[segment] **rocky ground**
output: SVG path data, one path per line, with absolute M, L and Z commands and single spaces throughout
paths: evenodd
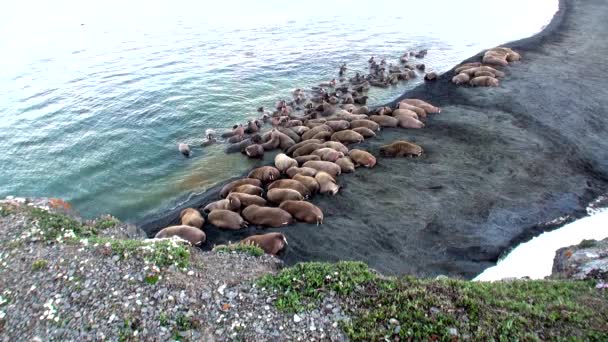
M 608 238 L 600 241 L 592 240 L 583 240 L 580 244 L 559 249 L 556 253 L 552 270 L 552 277 L 558 279 L 577 279 L 581 280 L 588 279 L 594 279 L 599 281 L 598 286 L 608 288 Z

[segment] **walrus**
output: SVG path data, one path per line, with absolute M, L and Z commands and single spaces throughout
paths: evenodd
M 283 233 L 274 233 L 270 233 L 250 236 L 240 241 L 239 244 L 248 245 L 253 245 L 258 247 L 262 249 L 267 254 L 273 255 L 277 255 L 288 246 L 286 237 Z
M 398 109 L 405 109 L 410 110 L 416 113 L 419 119 L 426 119 L 427 115 L 427 112 L 423 109 L 419 107 L 410 104 L 403 101 L 399 103 Z M 392 114 L 395 115 L 395 113 Z
M 488 72 L 492 74 L 497 78 L 501 78 L 505 76 L 505 73 L 489 66 L 481 66 L 479 67 L 467 69 L 461 72 L 461 73 L 465 73 L 471 77 L 475 75 L 475 73 L 480 72 Z
M 245 154 L 250 158 L 254 158 L 263 159 L 264 153 L 264 149 L 262 145 L 258 144 L 254 144 L 247 146 L 245 149 Z
M 319 149 L 312 152 L 313 155 L 317 155 L 322 158 L 320 159 L 323 161 L 335 162 L 338 159 L 344 156 L 344 153 L 340 152 L 328 147 L 324 147 Z
M 235 187 L 235 188 L 232 189 L 230 193 L 235 193 L 233 192 L 242 193 L 253 195 L 261 196 L 263 192 L 262 188 L 257 186 L 246 184 Z
M 301 139 L 299 135 L 289 128 L 281 127 L 276 127 L 277 131 L 282 134 L 288 137 L 289 139 L 284 138 L 286 137 L 281 136 L 281 140 L 280 147 L 285 150 L 285 146 L 289 144 L 289 147 L 293 146 L 296 143 L 301 141 Z M 293 144 L 291 144 L 292 140 Z
M 191 208 L 185 208 L 187 209 L 183 209 L 180 213 L 181 223 L 183 225 L 195 227 L 201 229 L 205 221 L 204 219 L 198 210 Z
M 181 154 L 188 158 L 189 157 L 190 157 L 192 153 L 188 144 L 181 143 L 178 145 L 178 149 Z
M 340 166 L 342 174 L 343 173 L 348 173 L 353 172 L 355 171 L 355 167 L 351 159 L 350 158 L 345 156 L 345 157 L 340 158 L 334 162 L 339 166 Z
M 285 127 L 290 128 L 297 126 L 303 126 L 303 122 L 300 120 L 289 120 L 285 125 Z
M 326 131 L 322 131 L 324 132 L 320 132 L 314 135 L 312 138 L 313 139 L 323 140 L 324 141 L 330 138 L 332 134 L 332 132 Z
M 455 85 L 465 84 L 470 81 L 470 77 L 468 74 L 464 73 L 459 73 L 459 74 L 453 77 L 452 79 L 452 83 L 457 84 Z
M 233 211 L 221 209 L 216 209 L 209 212 L 208 219 L 211 224 L 219 228 L 224 229 L 236 230 L 247 227 L 248 223 L 237 213 Z
M 380 146 L 380 155 L 387 157 L 395 157 L 416 156 L 420 156 L 423 152 L 422 147 L 416 144 L 409 142 L 400 140 L 387 145 Z
M 256 195 L 252 195 L 244 193 L 233 192 L 228 195 L 227 199 L 235 199 L 239 201 L 240 203 L 240 207 L 244 208 L 250 205 L 254 204 L 262 206 L 266 205 L 267 202 L 266 199 Z M 231 208 L 223 208 L 223 209 L 231 210 Z M 218 209 L 222 209 L 222 208 L 218 208 Z M 233 210 L 231 211 L 235 211 L 237 210 Z
M 352 110 L 351 113 L 354 114 L 368 114 L 369 112 L 369 107 L 365 105 L 358 108 Z
M 404 128 L 412 128 L 419 129 L 425 127 L 425 124 L 417 119 L 411 116 L 403 114 L 399 114 L 394 117 L 399 121 L 399 127 Z
M 282 202 L 278 207 L 292 215 L 292 217 L 299 221 L 313 224 L 315 223 L 318 225 L 323 223 L 323 213 L 321 209 L 309 202 L 305 201 L 298 201 L 288 200 Z
M 351 111 L 356 109 L 359 107 L 353 104 L 343 104 L 342 106 L 341 104 L 341 108 L 347 111 Z
M 277 170 L 282 173 L 286 172 L 289 168 L 298 166 L 298 162 L 295 159 L 291 158 L 285 154 L 284 153 L 280 153 L 275 156 L 274 163 Z M 277 178 L 274 179 L 278 179 L 278 176 Z
M 281 143 L 280 136 L 276 134 L 272 134 L 275 132 L 273 130 L 270 135 L 270 139 L 266 142 L 261 144 L 265 151 L 277 149 Z
M 369 168 L 373 168 L 376 164 L 376 159 L 373 155 L 366 151 L 358 149 L 354 149 L 350 151 L 349 152 L 349 156 L 352 160 L 354 162 L 355 166 L 361 165 Z
M 318 149 L 323 147 L 323 145 L 319 143 L 311 143 L 313 144 L 308 144 L 301 147 L 294 151 L 292 155 L 294 158 L 297 157 L 310 154 L 314 151 Z
M 306 167 L 290 167 L 286 172 L 289 177 L 292 178 L 296 175 L 299 174 L 307 176 L 314 176 L 317 172 L 317 170 L 312 168 Z
M 331 120 L 326 122 L 326 126 L 327 124 L 334 132 L 348 129 L 350 127 L 350 123 L 348 121 L 344 120 Z
M 248 178 L 243 178 L 231 182 L 227 184 L 222 188 L 220 192 L 220 196 L 221 198 L 225 198 L 231 191 L 233 189 L 238 186 L 245 184 L 248 184 L 260 187 L 262 186 L 262 182 L 258 179 Z
M 424 79 L 426 81 L 433 81 L 437 79 L 437 77 L 438 77 L 436 72 L 430 72 L 425 74 Z
M 281 179 L 272 183 L 268 186 L 268 190 L 276 188 L 283 188 L 295 190 L 299 192 L 304 198 L 308 198 L 311 194 L 307 187 L 303 184 L 295 180 L 291 179 Z
M 245 128 L 244 133 L 250 134 L 257 133 L 259 130 L 261 126 L 261 125 L 258 120 L 249 120 L 247 124 L 247 128 Z
M 472 68 L 481 66 L 481 63 L 479 62 L 471 62 L 469 63 L 464 63 L 457 66 L 454 71 L 457 74 L 461 73 L 461 71 Z
M 267 192 L 267 198 L 271 203 L 279 204 L 287 200 L 301 201 L 304 199 L 300 192 L 292 189 L 280 188 L 273 188 Z
M 295 158 L 299 165 L 303 165 L 305 162 L 313 160 L 321 160 L 319 156 L 313 155 L 303 155 L 305 156 L 301 156 L 295 157 Z
M 359 143 L 364 141 L 364 137 L 358 133 L 352 130 L 345 130 L 337 132 L 336 132 L 331 136 L 331 140 L 333 141 L 337 141 L 339 142 L 348 144 L 353 143 Z
M 167 227 L 159 231 L 154 237 L 158 239 L 164 238 L 168 238 L 176 236 L 187 241 L 194 246 L 199 246 L 203 244 L 206 240 L 206 234 L 201 230 L 195 227 L 190 226 L 186 225 L 181 225 L 177 226 L 173 226 Z
M 312 128 L 308 131 L 302 134 L 301 138 L 303 139 L 301 140 L 307 140 L 313 138 L 316 134 L 320 132 L 325 131 L 331 132 L 332 131 L 331 127 L 327 126 L 326 124 L 323 124 Z
M 238 196 L 233 196 L 239 193 L 233 193 L 229 194 L 227 198 L 212 202 L 208 204 L 203 208 L 203 212 L 207 214 L 216 209 L 221 209 L 233 211 L 238 211 L 241 207 L 241 203 Z
M 291 130 L 297 134 L 301 136 L 301 135 L 309 130 L 310 130 L 310 128 L 302 125 L 298 126 L 296 126 L 290 127 Z
M 248 173 L 248 178 L 252 178 L 260 180 L 263 184 L 280 178 L 280 172 L 277 168 L 270 166 L 263 166 L 252 170 Z
M 496 47 L 487 51 L 486 53 L 490 52 L 493 53 L 497 54 L 506 55 L 506 58 L 508 62 L 518 61 L 521 59 L 521 55 L 510 48 L 502 47 Z
M 359 120 L 355 120 L 351 121 L 351 129 L 353 129 L 359 127 L 365 127 L 373 131 L 378 131 L 380 130 L 380 126 L 376 123 L 373 121 L 366 119 L 363 119 Z
M 301 183 L 305 186 L 307 187 L 311 194 L 316 194 L 319 190 L 319 185 L 314 176 L 309 176 L 302 174 L 296 174 L 291 178 Z M 316 174 L 318 172 L 315 172 L 315 176 Z
M 376 134 L 371 130 L 365 127 L 359 127 L 352 129 L 352 130 L 360 134 L 366 139 L 371 138 L 376 136 Z
M 325 172 L 321 171 L 315 175 L 315 179 L 319 185 L 319 192 L 323 194 L 328 193 L 335 195 L 338 193 L 340 187 L 336 183 L 336 179 L 329 174 Z
M 383 115 L 373 115 L 369 117 L 369 119 L 377 123 L 382 127 L 397 127 L 399 122 L 397 119 L 391 116 Z
M 499 81 L 496 78 L 488 76 L 480 76 L 474 78 L 469 81 L 469 84 L 473 86 L 496 87 L 500 86 L 499 85 Z
M 253 134 L 250 138 L 245 139 L 240 142 L 233 144 L 229 145 L 225 150 L 226 153 L 234 153 L 241 152 L 245 151 L 246 147 L 247 147 L 253 144 L 257 144 L 261 142 L 261 138 L 259 134 L 255 133 L 257 134 Z
M 244 141 L 244 136 L 240 135 L 235 135 L 231 137 L 230 137 L 227 142 L 231 144 L 234 144 L 242 141 L 243 139 Z
M 416 69 L 421 70 L 419 71 L 424 71 L 426 67 L 425 68 L 425 64 L 421 63 L 415 65 Z
M 299 143 L 297 143 L 288 149 L 287 148 L 286 154 L 291 154 L 296 150 L 299 148 L 308 144 L 315 143 L 316 143 L 320 144 L 324 142 L 322 140 L 308 139 L 309 140 L 304 140 Z
M 368 98 L 368 96 L 362 96 L 354 98 L 354 103 L 357 104 L 362 105 L 366 105 Z
M 332 162 L 324 161 L 309 161 L 303 164 L 304 167 L 309 167 L 317 169 L 317 171 L 323 171 L 333 176 L 333 177 L 337 176 L 341 174 L 341 168 L 336 164 Z
M 419 119 L 419 117 L 416 112 L 413 111 L 408 109 L 397 109 L 392 112 L 394 117 L 401 115 L 407 115 L 413 117 L 411 118 Z M 426 118 L 426 113 L 425 116 Z
M 339 142 L 335 141 L 328 141 L 322 144 L 324 145 L 322 146 L 331 148 L 339 152 L 341 152 L 345 154 L 347 154 L 349 149 L 343 144 Z
M 432 105 L 431 104 L 421 100 L 417 99 L 404 99 L 406 100 L 402 100 L 402 102 L 418 107 L 422 109 L 428 114 L 440 113 L 441 109 Z
M 277 208 L 263 207 L 255 205 L 251 205 L 246 208 L 241 212 L 243 216 L 249 223 L 254 224 L 261 226 L 265 226 L 277 228 L 283 226 L 287 225 L 293 222 L 292 215 L 283 209 Z

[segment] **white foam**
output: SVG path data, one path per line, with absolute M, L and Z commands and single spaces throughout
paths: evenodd
M 495 266 L 487 269 L 476 277 L 475 281 L 493 281 L 508 278 L 520 278 L 526 276 L 532 279 L 542 279 L 551 274 L 554 256 L 557 249 L 577 244 L 586 239 L 600 240 L 608 237 L 608 210 L 599 210 L 595 209 L 593 214 L 566 225 L 556 230 L 542 234 L 525 243 L 519 245 Z

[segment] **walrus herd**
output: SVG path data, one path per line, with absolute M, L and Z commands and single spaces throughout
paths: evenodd
M 515 62 L 521 60 L 521 55 L 509 48 L 503 47 L 496 47 L 486 51 L 482 57 L 482 61 L 466 63 L 459 65 L 455 68 L 456 76 L 452 77 L 452 82 L 457 85 L 467 84 L 471 86 L 498 87 L 500 83 L 498 79 L 504 77 L 505 73 L 495 68 L 509 65 L 510 62 Z

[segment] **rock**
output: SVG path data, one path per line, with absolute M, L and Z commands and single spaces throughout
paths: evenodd
M 389 319 L 389 324 L 393 325 L 391 326 L 396 326 L 400 324 L 400 323 L 397 319 L 393 318 Z
M 448 328 L 448 333 L 452 336 L 458 336 L 458 331 L 457 329 L 452 327 L 453 328 Z
M 581 280 L 594 279 L 602 281 L 608 281 L 608 238 L 600 241 L 592 240 L 583 240 L 580 244 L 562 248 L 556 251 L 552 271 L 551 278 L 560 279 L 572 279 Z
M 298 323 L 302 321 L 302 319 L 298 314 L 294 314 L 293 319 L 295 323 Z

